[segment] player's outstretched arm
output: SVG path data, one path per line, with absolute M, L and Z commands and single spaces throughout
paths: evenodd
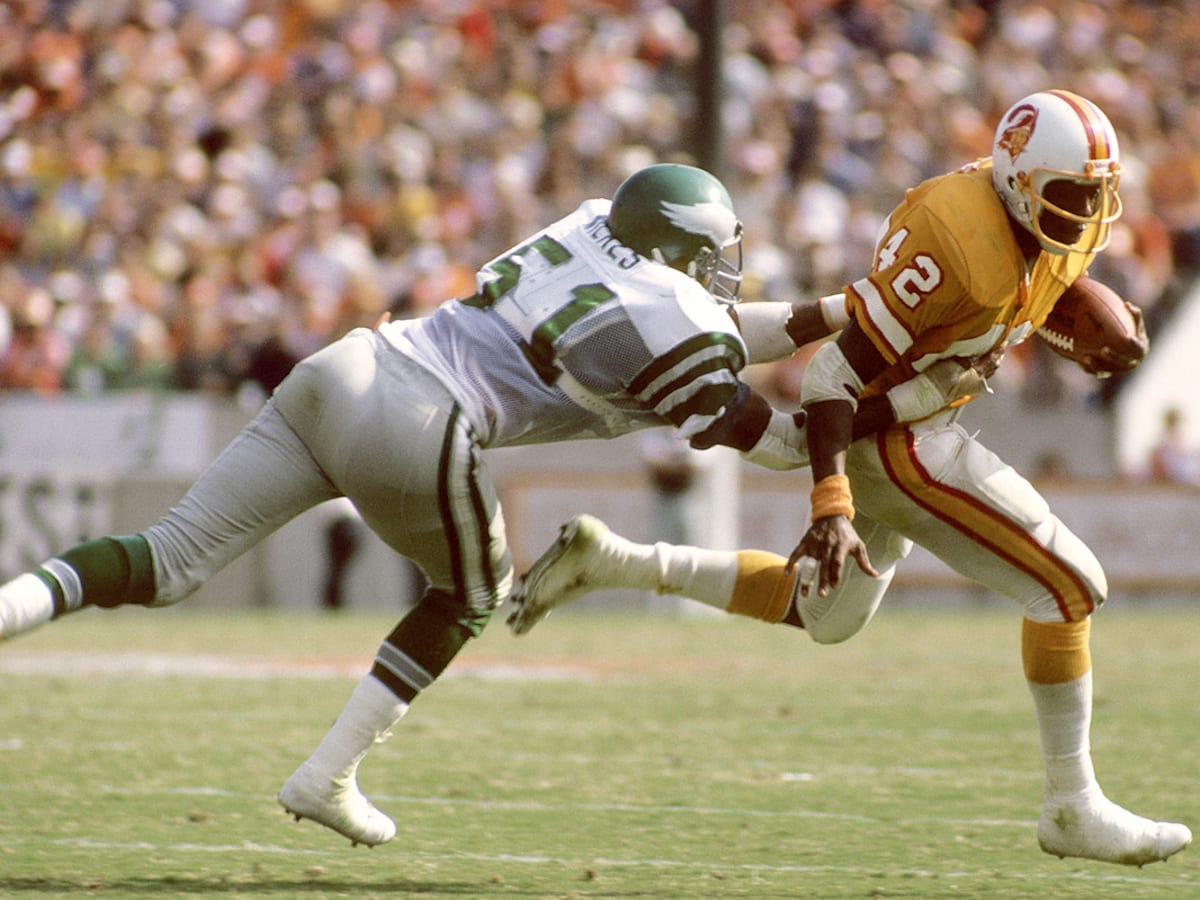
M 807 434 L 807 412 L 789 413 L 774 409 L 764 397 L 744 382 L 739 382 L 737 391 L 720 418 L 710 428 L 694 437 L 690 443 L 699 450 L 720 444 L 737 449 L 749 461 L 769 469 L 786 470 L 808 465 L 810 444 Z M 883 394 L 861 401 L 853 413 L 851 439 L 856 440 L 900 422 L 916 421 L 933 415 L 956 401 L 978 393 L 986 388 L 985 379 L 991 375 L 998 360 L 998 356 L 977 360 L 955 359 L 939 361 L 924 372 Z
M 732 308 L 732 313 L 749 351 L 751 364 L 777 361 L 790 357 L 801 347 L 836 333 L 848 323 L 843 294 L 837 294 L 815 300 L 795 303 L 783 301 L 768 301 L 746 302 Z

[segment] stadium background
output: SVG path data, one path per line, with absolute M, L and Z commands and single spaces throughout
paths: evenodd
M 1195 485 L 1147 485 L 1144 465 L 1167 407 L 1181 407 L 1188 440 L 1200 439 L 1195 281 L 1200 265 L 1200 3 L 1082 2 L 550 2 L 340 2 L 336 0 L 30 0 L 0 8 L 0 577 L 10 577 L 83 536 L 140 529 L 172 502 L 249 416 L 292 361 L 388 308 L 397 316 L 419 314 L 446 297 L 468 293 L 476 266 L 587 197 L 608 195 L 627 172 L 656 159 L 697 160 L 721 173 L 747 226 L 748 299 L 826 294 L 865 268 L 878 222 L 908 185 L 988 153 L 994 119 L 1019 96 L 1045 86 L 1069 87 L 1099 102 L 1122 137 L 1124 219 L 1095 274 L 1146 309 L 1154 351 L 1136 377 L 1095 383 L 1030 340 L 996 378 L 996 395 L 971 406 L 967 419 L 1007 459 L 1037 479 L 1065 519 L 1097 550 L 1116 589 L 1138 596 L 1191 595 L 1200 587 L 1200 561 L 1189 549 L 1198 503 Z M 519 565 L 538 552 L 564 516 L 587 508 L 636 537 L 652 538 L 653 498 L 638 443 L 631 441 L 493 453 Z M 789 550 L 804 526 L 807 475 L 760 473 L 716 453 L 705 470 L 707 542 Z M 194 604 L 313 606 L 320 575 L 323 510 L 315 510 L 216 579 Z M 353 574 L 352 605 L 381 609 L 405 602 L 406 571 L 373 542 Z M 903 570 L 896 597 L 963 597 L 964 584 L 919 554 Z M 795 404 L 805 353 L 751 375 L 780 405 Z M 719 79 L 722 112 L 710 108 Z

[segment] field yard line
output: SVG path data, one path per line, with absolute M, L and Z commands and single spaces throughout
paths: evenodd
M 973 819 L 942 817 L 911 817 L 888 819 L 863 814 L 830 812 L 796 808 L 789 810 L 768 810 L 744 808 L 616 803 L 569 803 L 549 804 L 538 801 L 494 801 L 402 796 L 374 795 L 377 800 L 388 803 L 458 806 L 486 809 L 539 811 L 623 812 L 664 814 L 668 813 L 713 816 L 742 816 L 758 818 L 799 818 L 857 822 L 867 824 L 933 824 L 1026 829 L 1036 827 L 1037 820 Z
M 370 668 L 370 658 L 305 659 L 242 657 L 213 654 L 138 652 L 51 651 L 42 653 L 16 652 L 0 656 L 0 674 L 70 677 L 110 675 L 181 676 L 254 680 L 289 678 L 324 680 L 359 678 Z M 600 676 L 595 668 L 584 664 L 526 662 L 460 659 L 445 673 L 444 678 L 471 678 L 489 681 L 594 681 Z
M 574 860 L 550 857 L 505 854 L 499 856 L 461 852 L 450 854 L 414 854 L 421 858 L 445 859 L 450 860 L 464 858 L 488 862 L 517 862 L 624 867 L 679 868 L 710 870 L 808 874 L 823 873 L 861 875 L 875 877 L 884 874 L 893 877 L 922 877 L 942 880 L 955 878 L 996 880 L 996 873 L 990 870 L 970 871 L 945 871 L 913 868 L 885 869 L 874 867 L 840 866 L 825 864 L 794 864 L 772 865 L 757 863 L 725 863 L 709 861 L 687 861 L 660 859 L 622 860 L 599 857 L 588 860 Z M 1150 884 L 1182 887 L 1179 881 L 1113 873 L 1096 875 L 1086 872 L 1074 872 L 1061 875 L 1054 873 L 1005 872 L 1004 877 L 1032 881 L 1051 880 L 1056 883 L 1064 878 L 1084 882 Z
M 838 874 L 869 877 L 935 878 L 943 882 L 948 879 L 996 881 L 996 873 L 990 870 L 938 871 L 928 869 L 845 866 L 822 864 L 803 865 L 799 864 L 726 863 L 712 860 L 697 861 L 664 859 L 567 858 L 533 854 L 492 854 L 461 852 L 435 853 L 398 849 L 400 857 L 420 861 L 445 861 L 468 860 L 490 863 L 515 863 L 532 865 L 607 866 L 618 868 L 683 869 L 780 874 Z M 206 853 L 254 852 L 267 854 L 326 857 L 345 854 L 345 850 L 284 847 L 256 842 L 210 845 L 193 843 L 163 844 L 136 841 L 128 842 L 103 841 L 85 838 L 66 838 L 50 841 L 51 845 L 89 850 L 142 850 L 155 852 Z M 1024 881 L 1058 883 L 1065 879 L 1084 883 L 1154 885 L 1181 887 L 1186 885 L 1178 880 L 1100 872 L 1036 873 L 1009 871 L 1004 873 L 1004 878 Z M 4 841 L 11 846 L 23 841 Z
M 863 814 L 830 812 L 798 808 L 787 810 L 767 810 L 748 808 L 620 803 L 548 803 L 530 800 L 484 800 L 404 795 L 372 794 L 372 799 L 379 804 L 403 804 L 486 810 L 536 812 L 624 812 L 642 814 L 684 814 L 707 816 L 733 816 L 759 818 L 802 819 L 820 819 L 875 824 L 931 824 L 1028 829 L 1036 826 L 1036 820 L 1019 820 L 934 817 L 912 817 L 888 819 Z M 272 796 L 205 786 L 182 788 L 164 788 L 144 789 L 111 785 L 97 785 L 88 791 L 125 796 L 206 796 L 248 799 L 275 800 Z M 52 791 L 59 796 L 68 796 L 78 791 L 74 787 L 32 786 L 25 784 L 0 784 L 0 791 L 8 792 L 36 790 L 43 793 Z
M 330 856 L 338 853 L 336 849 L 320 850 L 305 848 L 291 848 L 248 841 L 241 844 L 229 844 L 221 845 L 194 843 L 158 844 L 142 841 L 121 842 L 113 841 L 104 841 L 88 838 L 63 838 L 50 841 L 50 845 L 102 850 L 142 850 L 160 852 L 228 853 L 249 851 L 261 853 L 285 855 L 317 855 Z

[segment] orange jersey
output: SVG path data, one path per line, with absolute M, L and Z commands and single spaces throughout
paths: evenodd
M 1090 264 L 1094 253 L 1074 253 L 1058 256 L 1041 251 L 1028 269 L 1004 206 L 993 188 L 990 160 L 980 161 L 953 173 L 931 179 L 908 191 L 904 200 L 890 215 L 869 275 L 846 288 L 847 309 L 890 365 L 862 394 L 877 394 L 925 369 L 939 359 L 961 356 L 972 357 L 1018 342 L 1043 323 L 1061 294 Z

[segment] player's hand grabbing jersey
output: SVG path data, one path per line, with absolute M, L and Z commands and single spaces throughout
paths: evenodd
M 615 436 L 646 427 L 671 424 L 689 438 L 712 426 L 738 391 L 738 373 L 747 362 L 747 349 L 726 309 L 690 276 L 640 257 L 611 237 L 607 224 L 608 200 L 590 200 L 519 247 L 488 263 L 477 275 L 477 295 L 445 303 L 427 318 L 394 322 L 381 328 L 393 346 L 435 372 L 457 397 L 484 447 Z

